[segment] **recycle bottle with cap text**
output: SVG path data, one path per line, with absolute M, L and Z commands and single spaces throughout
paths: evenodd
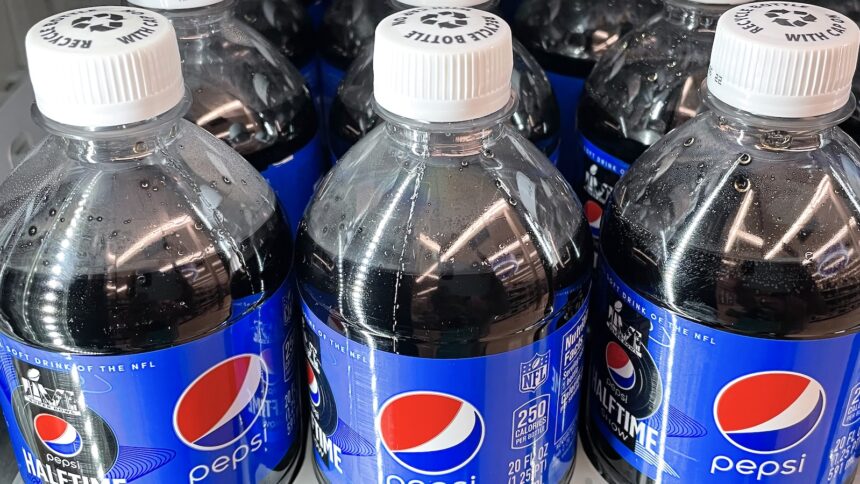
M 329 166 L 327 154 L 320 137 L 314 103 L 300 73 L 274 46 L 235 15 L 236 0 L 128 0 L 132 4 L 146 8 L 153 8 L 170 19 L 178 36 L 185 80 L 191 91 L 193 102 L 185 117 L 223 140 L 247 159 L 271 185 L 286 211 L 293 228 L 297 226 L 312 195 L 315 184 Z
M 518 42 L 514 39 L 514 71 L 512 82 L 519 102 L 511 117 L 511 122 L 521 134 L 533 142 L 555 163 L 559 155 L 559 111 L 548 78 L 532 55 Z M 329 128 L 329 140 L 334 161 L 338 159 L 353 145 L 379 123 L 380 119 L 373 110 L 373 46 L 370 42 L 352 64 L 338 90 L 330 111 Z M 465 27 L 458 24 L 461 20 L 456 6 L 445 10 L 427 11 L 425 21 L 437 26 L 436 34 L 456 34 Z M 473 0 L 457 2 L 460 7 L 473 7 L 480 10 L 495 11 L 498 1 Z M 409 5 L 426 3 L 419 0 L 403 0 L 392 5 L 401 10 L 408 9 Z
M 515 36 L 531 51 L 545 71 L 552 85 L 561 113 L 561 150 L 559 156 L 559 168 L 570 183 L 576 187 L 581 179 L 582 160 L 576 135 L 575 114 L 584 87 L 585 81 L 598 59 L 625 33 L 659 11 L 659 0 L 524 0 L 518 9 L 514 24 Z
M 594 464 L 612 483 L 851 483 L 855 477 L 860 449 L 860 227 L 860 147 L 837 126 L 855 110 L 851 87 L 860 41 L 860 30 L 852 20 L 829 9 L 791 2 L 758 2 L 735 7 L 719 18 L 703 97 L 708 109 L 649 148 L 622 178 L 609 198 L 600 235 L 601 269 L 595 280 L 593 319 L 589 323 L 589 357 L 584 395 L 583 446 Z
M 704 108 L 698 88 L 706 77 L 716 23 L 723 12 L 747 0 L 665 0 L 662 13 L 654 17 L 644 25 L 628 33 L 601 57 L 588 79 L 576 115 L 579 156 L 584 162 L 575 188 L 582 199 L 587 217 L 595 237 L 599 236 L 599 225 L 605 204 L 615 184 L 644 151 L 670 131 L 691 119 Z
M 378 25 L 374 46 L 374 88 L 377 110 L 383 121 L 345 155 L 321 183 L 297 237 L 298 284 L 303 306 L 314 464 L 321 482 L 467 482 L 565 482 L 571 473 L 575 449 L 584 330 L 593 254 L 590 232 L 572 190 L 546 156 L 507 122 L 516 104 L 510 82 L 513 65 L 511 29 L 497 16 L 469 8 L 457 9 L 463 28 L 446 35 L 421 19 L 432 12 L 453 11 L 448 7 L 410 9 L 391 15 Z M 441 35 L 457 36 L 456 49 Z M 439 35 L 440 42 L 427 45 L 423 39 Z
M 292 241 L 289 227 L 271 190 L 257 171 L 224 143 L 181 117 L 189 107 L 175 33 L 166 17 L 135 7 L 99 7 L 68 11 L 38 22 L 26 36 L 28 65 L 36 99 L 33 118 L 49 132 L 0 188 L 0 403 L 23 481 L 58 484 L 275 483 L 294 472 L 303 453 L 304 437 L 297 358 L 301 349 L 300 327 L 292 309 Z

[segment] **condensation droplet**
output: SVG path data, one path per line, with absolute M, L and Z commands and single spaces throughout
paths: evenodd
M 37 227 L 35 226 L 30 226 L 28 230 L 28 234 L 31 236 L 35 236 L 38 231 Z
M 691 137 L 686 140 L 685 139 L 684 145 L 685 147 L 689 147 L 692 146 L 695 142 L 695 138 L 693 137 Z
M 56 209 L 50 209 L 49 213 L 49 217 L 50 216 L 52 217 L 56 215 L 57 211 Z
M 143 189 L 148 189 L 150 185 L 148 180 L 141 180 L 140 183 L 140 187 Z
M 747 153 L 744 153 L 740 154 L 736 161 L 740 164 L 742 165 L 746 165 L 750 163 L 751 161 L 751 156 Z
M 232 182 L 229 178 L 225 176 L 226 177 L 222 177 L 223 182 L 228 185 L 232 184 Z

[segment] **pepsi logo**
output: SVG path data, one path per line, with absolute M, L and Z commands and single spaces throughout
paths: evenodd
M 33 421 L 33 425 L 37 436 L 47 449 L 56 454 L 63 457 L 69 458 L 77 456 L 83 448 L 81 436 L 72 424 L 59 417 L 49 414 L 42 414 L 36 416 Z
M 198 450 L 217 450 L 230 445 L 242 438 L 254 425 L 264 407 L 261 403 L 265 400 L 268 386 L 266 364 L 260 356 L 252 354 L 242 354 L 223 361 L 210 368 L 189 385 L 179 398 L 174 410 L 173 422 L 176 434 L 186 445 Z
M 485 427 L 482 416 L 472 404 L 455 396 L 433 392 L 409 392 L 392 397 L 381 407 L 377 420 L 377 430 L 379 437 L 388 453 L 405 468 L 426 475 L 439 475 L 456 471 L 470 462 L 480 450 L 484 439 Z
M 628 354 L 620 345 L 615 342 L 609 342 L 606 347 L 605 354 L 606 363 L 610 376 L 617 386 L 624 390 L 629 390 L 633 388 L 636 382 L 635 370 L 632 362 Z
M 592 200 L 588 200 L 585 204 L 585 211 L 586 217 L 591 227 L 595 228 L 599 228 L 601 219 L 603 212 L 603 208 L 598 204 Z
M 321 402 L 321 395 L 320 391 L 319 384 L 314 371 L 310 363 L 308 361 L 307 366 L 307 374 L 310 398 L 312 403 L 314 407 L 318 407 Z
M 727 440 L 740 449 L 759 454 L 772 454 L 787 450 L 799 444 L 815 430 L 823 415 L 826 402 L 825 392 L 819 382 L 805 375 L 791 372 L 763 372 L 743 376 L 727 384 L 717 396 L 714 407 L 715 421 L 720 431 Z

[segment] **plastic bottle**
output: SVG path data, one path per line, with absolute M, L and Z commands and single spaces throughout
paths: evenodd
M 545 74 L 533 56 L 518 42 L 514 39 L 514 72 L 512 80 L 519 102 L 511 118 L 512 123 L 520 133 L 537 145 L 555 163 L 559 160 L 559 112 L 551 86 Z M 329 123 L 329 140 L 334 161 L 344 155 L 348 149 L 380 122 L 373 108 L 373 44 L 369 42 L 347 72 L 331 108 Z M 458 6 L 471 7 L 487 11 L 495 10 L 498 1 L 460 0 Z M 417 6 L 427 2 L 416 0 L 395 3 L 396 9 L 409 9 L 408 3 Z M 452 16 L 458 12 L 452 11 Z
M 623 37 L 621 42 L 609 49 L 597 64 L 587 83 L 577 114 L 578 135 L 584 161 L 578 189 L 595 236 L 599 236 L 599 225 L 604 206 L 615 184 L 643 152 L 668 132 L 688 121 L 705 108 L 699 93 L 699 88 L 707 74 L 716 23 L 721 15 L 733 5 L 745 3 L 745 0 L 665 0 L 662 13 Z
M 851 87 L 860 41 L 860 30 L 852 20 L 831 10 L 792 2 L 758 2 L 732 8 L 719 19 L 704 96 L 709 109 L 650 147 L 621 179 L 609 199 L 601 230 L 602 271 L 595 288 L 595 313 L 606 316 L 589 323 L 590 351 L 583 444 L 592 460 L 611 483 L 751 482 L 772 483 L 852 483 L 858 456 L 860 377 L 858 325 L 860 305 L 858 202 L 860 148 L 837 126 L 856 109 Z
M 315 469 L 322 482 L 358 482 L 369 478 L 388 482 L 507 482 L 512 473 L 530 473 L 535 481 L 563 482 L 570 474 L 575 453 L 580 368 L 592 257 L 590 232 L 572 190 L 546 157 L 506 122 L 515 106 L 510 83 L 513 61 L 510 27 L 494 14 L 460 7 L 429 7 L 398 12 L 379 23 L 374 48 L 374 88 L 379 114 L 386 121 L 357 143 L 323 180 L 302 224 L 297 242 L 298 279 L 306 324 L 306 349 Z M 462 13 L 453 27 L 440 27 L 452 12 Z
M 68 11 L 37 23 L 26 36 L 28 64 L 36 98 L 35 120 L 49 132 L 0 188 L 0 391 L 0 402 L 24 482 L 133 483 L 194 482 L 228 483 L 275 482 L 295 470 L 304 448 L 296 363 L 300 334 L 291 314 L 291 236 L 272 191 L 255 170 L 228 146 L 181 117 L 191 104 L 183 79 L 175 34 L 166 17 L 134 7 L 99 7 Z
M 575 114 L 586 79 L 600 56 L 616 42 L 621 36 L 659 10 L 658 5 L 652 0 L 524 0 L 519 8 L 514 25 L 515 36 L 531 51 L 544 69 L 551 83 L 557 99 L 561 116 L 561 148 L 559 168 L 572 185 L 579 186 L 582 178 L 581 169 L 583 163 L 576 133 Z
M 296 0 L 239 0 L 236 7 L 238 17 L 258 31 L 298 68 L 308 85 L 312 98 L 316 99 L 320 92 L 319 67 L 314 29 L 310 15 L 303 5 Z
M 185 80 L 192 92 L 193 102 L 185 117 L 217 136 L 245 157 L 273 187 L 295 228 L 312 196 L 315 183 L 328 168 L 328 158 L 319 137 L 314 103 L 301 75 L 276 48 L 234 14 L 234 0 L 128 0 L 133 4 L 147 8 L 153 8 L 170 19 L 178 36 Z

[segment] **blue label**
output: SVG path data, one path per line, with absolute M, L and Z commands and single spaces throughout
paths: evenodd
M 567 76 L 552 72 L 546 71 L 547 76 L 552 86 L 561 113 L 560 124 L 560 149 L 558 167 L 570 184 L 576 186 L 581 179 L 582 169 L 582 163 L 581 154 L 577 152 L 576 122 L 576 110 L 585 85 L 585 79 Z
M 809 341 L 773 340 L 749 337 L 718 330 L 691 321 L 658 306 L 632 291 L 603 263 L 604 273 L 601 282 L 607 295 L 605 324 L 596 324 L 590 332 L 591 356 L 588 417 L 611 445 L 628 463 L 659 482 L 674 483 L 702 482 L 841 483 L 853 474 L 860 448 L 860 423 L 857 418 L 860 405 L 860 362 L 860 338 L 856 335 Z
M 320 80 L 322 87 L 321 93 L 322 101 L 322 111 L 324 118 L 324 125 L 327 126 L 330 109 L 336 97 L 338 88 L 346 74 L 346 72 L 326 61 L 325 58 L 320 58 Z
M 544 339 L 524 348 L 490 356 L 459 359 L 418 358 L 374 350 L 334 332 L 305 306 L 305 328 L 311 408 L 311 425 L 316 463 L 326 479 L 331 483 L 367 482 L 369 476 L 378 476 L 372 480 L 388 484 L 424 483 L 559 483 L 569 470 L 574 458 L 586 308 L 586 303 L 571 320 Z
M 263 177 L 269 182 L 286 212 L 294 234 L 313 195 L 316 183 L 328 169 L 328 160 L 323 146 L 318 137 L 316 136 L 301 149 L 294 154 L 277 163 L 271 165 L 262 172 Z
M 628 169 L 630 165 L 606 152 L 583 136 L 579 135 L 579 143 L 585 156 L 584 171 L 584 180 L 582 185 L 584 206 L 586 217 L 590 224 L 593 236 L 599 237 L 599 227 L 604 208 L 615 185 Z
M 290 313 L 289 283 L 285 283 L 271 298 L 222 331 L 183 345 L 158 351 L 112 356 L 90 356 L 44 351 L 0 335 L 3 396 L 0 400 L 19 467 L 25 482 L 100 484 L 185 482 L 214 483 L 257 482 L 273 473 L 301 433 L 295 353 L 297 348 Z

